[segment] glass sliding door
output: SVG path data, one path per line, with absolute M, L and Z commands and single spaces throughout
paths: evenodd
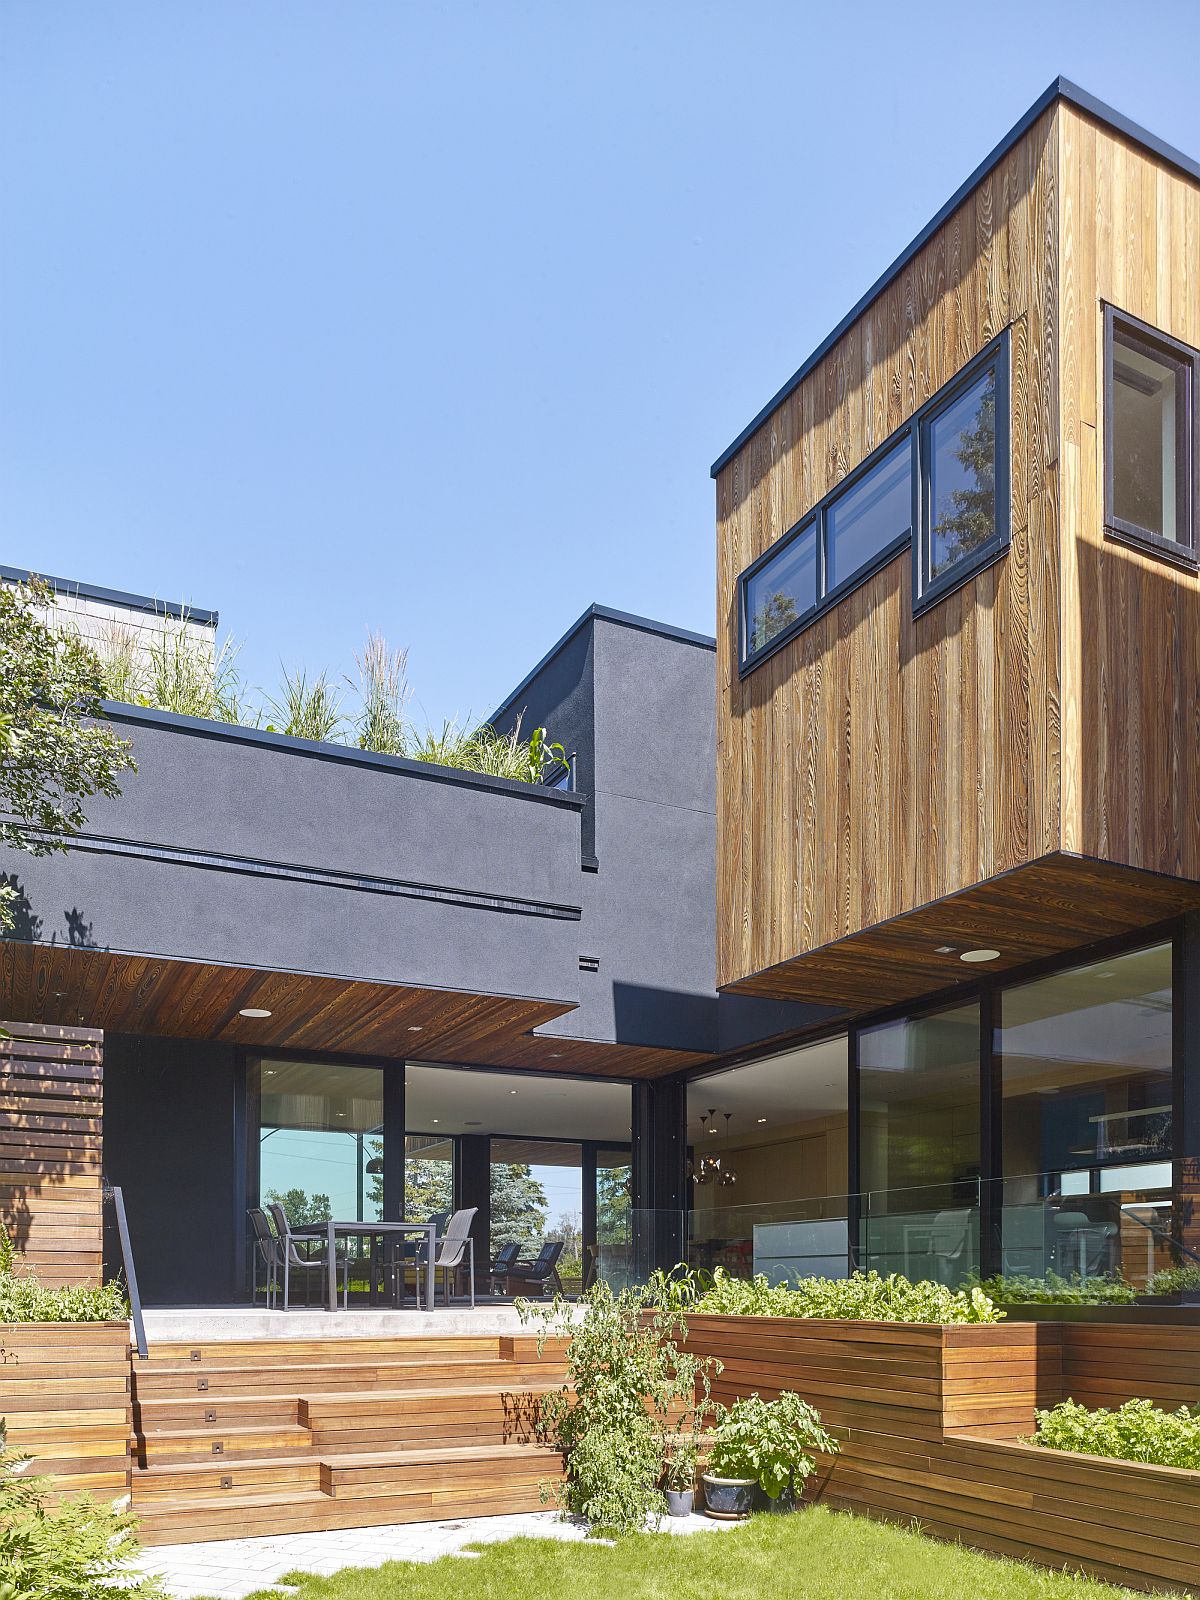
M 454 1140 L 436 1135 L 412 1133 L 405 1135 L 404 1218 L 413 1221 L 429 1221 L 435 1218 L 448 1218 L 454 1209 L 455 1177 Z
M 1119 1272 L 1140 1286 L 1161 1266 L 1171 1265 L 1173 1118 L 1173 1029 L 1172 946 L 1168 941 L 1003 989 L 998 1043 L 1002 1106 L 1003 1206 L 1001 1219 L 1002 1267 L 1008 1273 L 1040 1276 L 1049 1270 L 1071 1279 Z
M 259 1126 L 259 1192 L 261 1203 L 279 1202 L 293 1225 L 335 1218 L 342 1220 L 375 1220 L 383 1214 L 383 1069 L 330 1063 L 263 1059 L 260 1064 Z
M 493 1137 L 490 1142 L 491 1203 L 491 1248 L 494 1256 L 505 1243 L 519 1243 L 521 1261 L 534 1260 L 544 1244 L 561 1243 L 557 1266 L 566 1293 L 579 1293 L 583 1272 L 582 1199 L 583 1152 L 581 1143 L 548 1140 Z
M 860 1267 L 956 1284 L 979 1266 L 980 1132 L 980 1013 L 977 1001 L 968 1004 L 865 1029 L 858 1036 L 860 1151 Z

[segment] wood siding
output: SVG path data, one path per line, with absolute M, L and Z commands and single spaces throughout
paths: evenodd
M 1059 843 L 1059 666 L 1058 651 L 1056 257 L 1058 146 L 1053 109 L 1036 123 L 725 468 L 718 477 L 718 972 L 724 985 L 1042 856 Z M 1012 547 L 1007 556 L 914 621 L 912 617 L 910 556 L 901 555 L 744 680 L 737 674 L 736 577 L 998 334 L 1012 327 Z
M 34 1457 L 32 1472 L 51 1475 L 59 1492 L 89 1491 L 108 1501 L 128 1491 L 130 1480 L 130 1445 L 131 1421 L 129 1329 L 126 1323 L 24 1323 L 0 1327 L 0 1415 L 6 1418 L 10 1446 Z
M 94 1030 L 8 1021 L 0 1024 L 0 1067 L 0 1224 L 41 1280 L 48 1284 L 100 1284 L 102 1275 L 102 1034 Z
M 1001 946 L 1009 962 L 1072 949 L 1086 914 L 1055 894 L 1038 906 L 1036 937 L 979 916 L 990 881 L 1008 877 L 1000 896 L 1038 902 L 1045 871 L 1106 907 L 1100 919 L 1133 930 L 1140 900 L 1195 906 L 1200 864 L 1200 575 L 1104 537 L 1104 302 L 1200 348 L 1200 184 L 1069 103 L 1059 100 L 1000 162 L 719 474 L 718 972 L 721 985 L 851 1006 L 919 997 L 960 977 L 932 954 L 961 924 L 972 943 Z M 1006 557 L 914 621 L 906 552 L 742 681 L 737 676 L 737 576 L 1005 325 L 1012 325 L 1012 549 Z
M 1200 347 L 1200 185 L 1070 105 L 1061 106 L 1058 118 L 1060 157 L 1060 367 L 1062 480 L 1061 513 L 1063 681 L 1063 848 L 1168 874 L 1200 879 L 1200 727 L 1200 576 L 1104 537 L 1104 302 L 1194 347 Z

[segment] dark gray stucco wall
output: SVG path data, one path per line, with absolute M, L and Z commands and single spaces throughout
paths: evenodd
M 580 802 L 532 786 L 472 783 L 403 764 L 363 761 L 286 741 L 267 741 L 166 717 L 113 718 L 131 740 L 139 771 L 126 779 L 119 799 L 90 803 L 86 832 L 68 854 L 36 859 L 12 851 L 0 854 L 0 870 L 13 874 L 23 894 L 19 937 L 206 961 L 572 1001 L 577 982 L 577 934 L 580 909 Z
M 109 1034 L 105 1037 L 103 1146 L 105 1178 L 123 1190 L 140 1290 L 145 1304 L 223 1304 L 236 1300 L 235 1248 L 245 1234 L 241 1203 L 243 1176 L 236 1169 L 238 1144 L 234 1134 L 239 1090 L 237 1054 L 234 1048 L 211 1043 Z

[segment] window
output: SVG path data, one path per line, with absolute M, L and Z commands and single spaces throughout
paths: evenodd
M 743 586 L 744 621 L 743 626 L 743 659 L 753 658 L 815 606 L 818 596 L 816 534 L 816 520 L 812 519 L 771 549 L 760 563 L 745 575 Z
M 1106 528 L 1109 535 L 1147 545 L 1177 559 L 1194 560 L 1193 481 L 1196 456 L 1193 394 L 1197 353 L 1137 321 L 1105 307 Z
M 922 502 L 921 537 L 915 565 L 914 612 L 960 584 L 1006 549 L 1010 543 L 1008 345 L 1007 333 L 965 369 L 950 388 L 926 407 L 919 422 Z
M 911 532 L 912 482 L 911 443 L 908 436 L 892 446 L 878 463 L 856 478 L 829 505 L 825 517 L 826 594 L 846 582 L 898 539 L 906 539 Z

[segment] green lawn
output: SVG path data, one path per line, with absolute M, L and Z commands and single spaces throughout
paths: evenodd
M 477 1556 L 444 1558 L 429 1564 L 397 1562 L 375 1569 L 350 1568 L 329 1579 L 292 1572 L 284 1581 L 298 1586 L 297 1600 L 559 1600 L 764 1600 L 962 1600 L 1133 1600 L 1131 1591 L 986 1556 L 890 1526 L 818 1508 L 791 1516 L 760 1515 L 738 1529 L 683 1537 L 640 1535 L 616 1546 L 524 1538 L 479 1547 Z M 281 1600 L 280 1592 L 264 1590 L 250 1600 Z

